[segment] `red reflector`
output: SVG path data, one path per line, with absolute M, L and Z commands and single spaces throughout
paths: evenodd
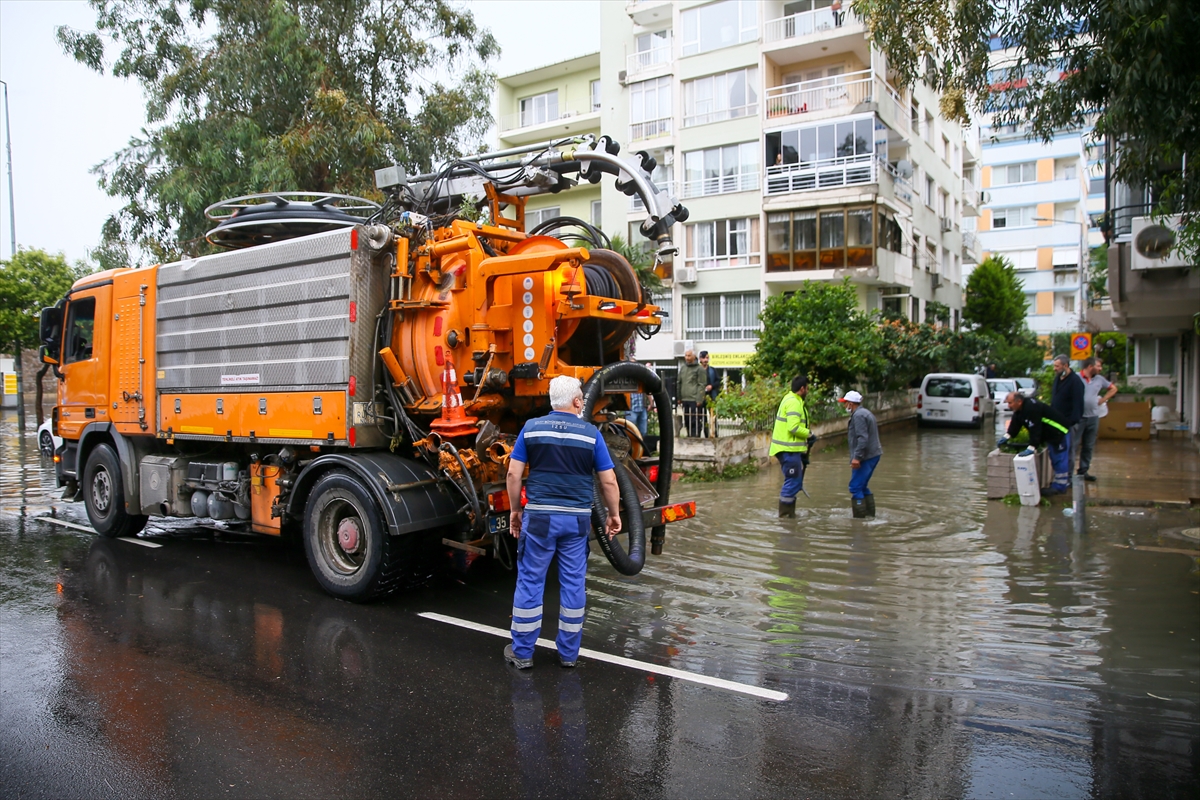
M 488 502 L 490 509 L 494 512 L 501 512 L 510 510 L 507 493 L 504 491 L 496 491 L 488 495 Z
M 358 249 L 358 232 L 357 228 L 352 228 L 350 236 L 350 247 L 353 251 Z
M 445 361 L 444 357 L 443 348 L 439 345 L 435 347 L 434 352 L 436 364 L 439 366 L 444 366 Z
M 348 392 L 349 396 L 354 397 L 356 392 L 356 376 L 350 376 L 348 386 Z
M 521 502 L 521 506 L 523 507 L 527 504 L 527 500 L 526 487 L 522 486 L 520 497 Z
M 638 317 L 648 317 L 653 316 L 648 308 L 644 308 L 635 315 Z
M 350 301 L 349 306 L 349 321 L 352 323 L 356 322 L 356 301 Z
M 648 480 L 653 483 L 657 482 L 659 474 L 659 469 L 658 465 L 652 465 L 646 468 L 645 473 Z
M 348 433 L 348 439 L 350 447 L 356 447 L 356 430 L 354 427 L 350 427 Z
M 434 318 L 433 335 L 436 336 L 440 336 L 442 332 L 443 326 L 443 316 L 439 316 Z

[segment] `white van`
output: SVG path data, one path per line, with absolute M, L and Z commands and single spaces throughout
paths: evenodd
M 924 377 L 917 400 L 918 425 L 936 425 L 981 428 L 985 417 L 994 411 L 991 395 L 985 378 L 978 374 L 952 373 L 931 373 Z

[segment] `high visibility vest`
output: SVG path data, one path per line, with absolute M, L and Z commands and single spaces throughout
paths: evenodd
M 809 422 L 804 400 L 794 392 L 789 392 L 782 401 L 778 409 L 773 429 L 769 457 L 782 452 L 804 453 L 808 451 L 807 441 L 810 435 Z
M 1068 434 L 1069 430 L 1065 427 L 1057 422 L 1044 416 L 1041 420 L 1043 424 L 1048 425 L 1060 431 L 1064 434 Z

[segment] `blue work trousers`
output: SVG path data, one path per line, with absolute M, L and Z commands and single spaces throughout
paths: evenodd
M 860 461 L 860 466 L 852 469 L 849 490 L 853 499 L 860 499 L 873 493 L 868 489 L 868 483 L 873 474 L 881 456 L 877 456 Z
M 531 658 L 541 629 L 544 591 L 546 574 L 557 552 L 560 589 L 560 609 L 556 643 L 560 658 L 565 661 L 576 661 L 580 647 L 585 609 L 585 590 L 590 516 L 527 512 L 524 516 L 518 544 L 518 573 L 512 613 L 511 635 L 514 655 L 518 658 Z
M 1065 492 L 1070 488 L 1071 458 L 1072 436 L 1068 433 L 1059 444 L 1052 444 L 1048 446 L 1049 456 L 1053 473 L 1053 478 L 1049 488 L 1057 492 Z
M 780 494 L 780 500 L 784 503 L 794 503 L 796 498 L 803 488 L 804 466 L 802 453 L 796 452 L 783 452 L 775 454 L 779 461 L 784 479 Z

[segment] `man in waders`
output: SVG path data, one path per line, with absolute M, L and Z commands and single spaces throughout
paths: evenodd
M 784 479 L 780 494 L 779 518 L 794 517 L 796 498 L 803 489 L 803 477 L 809 445 L 810 427 L 804 400 L 808 392 L 808 380 L 806 376 L 800 375 L 792 379 L 790 391 L 780 403 L 773 429 L 769 457 L 776 457 L 779 461 Z
M 1028 430 L 1029 447 L 1020 455 L 1030 455 L 1042 442 L 1047 445 L 1054 477 L 1048 489 L 1042 493 L 1048 495 L 1065 493 L 1070 487 L 1070 444 L 1069 429 L 1066 418 L 1049 405 L 1032 398 L 1026 398 L 1015 391 L 1007 395 L 1006 402 L 1012 411 L 1012 416 L 1005 436 L 997 440 L 997 448 L 1019 433 L 1022 426 Z
M 506 485 L 511 504 L 510 534 L 518 538 L 517 581 L 512 609 L 511 644 L 504 648 L 504 661 L 521 670 L 533 667 L 533 651 L 541 629 L 545 577 L 551 562 L 557 554 L 560 589 L 560 606 L 556 643 L 561 667 L 575 667 L 581 642 L 585 608 L 585 585 L 593 491 L 593 473 L 597 473 L 608 514 L 605 533 L 610 539 L 621 531 L 620 495 L 610 454 L 597 427 L 580 417 L 584 407 L 579 379 L 560 375 L 550 382 L 551 414 L 525 422 L 511 454 Z M 526 463 L 529 467 L 524 520 L 519 500 Z
M 852 499 L 852 513 L 854 518 L 875 518 L 875 497 L 868 487 L 868 483 L 882 455 L 876 419 L 870 411 L 862 407 L 863 397 L 858 391 L 848 391 L 840 401 L 846 406 L 850 414 L 848 425 L 848 439 L 852 471 L 849 487 Z

